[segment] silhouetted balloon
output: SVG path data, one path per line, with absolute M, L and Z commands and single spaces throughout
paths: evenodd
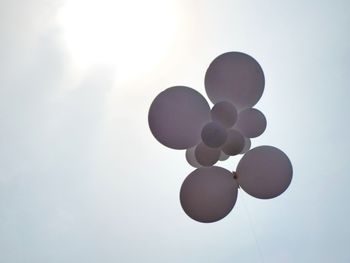
M 228 100 L 233 103 L 237 109 L 249 108 L 256 104 L 263 94 L 265 81 L 263 71 L 257 61 L 249 55 L 239 52 L 229 52 L 221 55 L 214 59 L 214 61 L 210 64 L 205 76 L 205 88 L 208 96 L 214 104 L 218 102 Z
M 240 154 L 244 154 L 250 150 L 251 144 L 251 140 L 248 138 L 244 138 L 244 147 L 240 153 Z
M 228 136 L 226 141 L 222 148 L 222 151 L 226 154 L 232 156 L 239 154 L 243 149 L 245 144 L 245 140 L 243 136 L 237 131 L 233 129 L 232 130 L 228 130 Z
M 225 128 L 220 123 L 216 122 L 210 122 L 204 126 L 201 133 L 201 136 L 203 143 L 212 148 L 217 148 L 223 145 L 225 142 L 227 138 L 227 133 Z
M 232 127 L 235 123 L 237 119 L 237 111 L 233 104 L 229 102 L 225 101 L 221 101 L 221 102 L 216 103 L 212 109 L 211 110 L 211 116 L 213 121 L 216 121 L 220 123 L 225 127 L 227 128 Z
M 267 124 L 266 118 L 262 112 L 258 110 L 253 108 L 249 108 L 239 112 L 237 121 L 234 127 L 234 128 L 238 130 L 246 137 L 250 138 L 254 138 L 259 136 L 265 131 Z
M 195 149 L 195 157 L 198 163 L 203 166 L 211 166 L 215 164 L 219 159 L 220 153 L 220 149 L 218 148 L 212 148 L 207 146 L 203 143 L 200 143 Z
M 239 162 L 236 171 L 238 183 L 245 192 L 257 198 L 266 199 L 277 197 L 287 189 L 291 182 L 293 173 L 292 165 L 286 154 L 277 148 L 270 146 L 260 146 L 255 148 L 254 148 L 246 153 Z
M 228 159 L 230 156 L 226 154 L 222 151 L 220 153 L 219 159 L 220 161 L 224 161 Z
M 232 174 L 226 169 L 214 166 L 214 167 L 196 169 L 196 170 L 189 174 L 182 184 L 180 192 L 180 201 L 183 209 L 188 216 L 197 221 L 207 223 L 215 222 L 225 217 L 232 209 L 236 203 L 238 191 L 238 185 Z
M 208 103 L 202 95 L 194 89 L 182 86 L 176 86 L 167 89 L 162 92 L 155 98 L 150 107 L 148 116 L 149 126 L 154 136 L 159 142 L 168 147 L 175 149 L 186 149 L 195 146 L 200 140 L 200 136 L 202 128 L 210 119 L 210 108 Z
M 191 148 L 190 148 L 186 150 L 186 159 L 188 163 L 192 166 L 196 168 L 202 167 L 197 161 L 195 155 L 195 150 L 196 146 Z

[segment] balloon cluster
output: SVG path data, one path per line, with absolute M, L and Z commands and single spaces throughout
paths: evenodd
M 263 70 L 255 59 L 248 55 L 240 52 L 228 52 L 219 56 L 209 65 L 205 77 L 205 89 L 208 96 L 214 105 L 211 109 L 205 98 L 198 92 L 191 88 L 183 86 L 174 86 L 163 91 L 155 98 L 150 107 L 148 119 L 151 132 L 160 143 L 172 149 L 186 149 L 186 158 L 189 164 L 198 169 L 190 173 L 184 181 L 180 191 L 180 202 L 186 214 L 196 221 L 209 223 L 217 221 L 225 217 L 232 209 L 236 202 L 239 187 L 252 196 L 261 199 L 268 199 L 276 197 L 287 189 L 292 179 L 293 170 L 289 158 L 280 150 L 271 146 L 262 146 L 251 149 L 251 139 L 259 136 L 265 131 L 267 123 L 264 114 L 253 107 L 259 100 L 263 94 L 265 82 Z M 213 166 L 218 160 L 222 161 L 239 154 L 244 154 L 237 166 L 236 171 L 232 172 L 220 167 Z

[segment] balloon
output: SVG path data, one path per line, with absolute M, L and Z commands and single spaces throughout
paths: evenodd
M 215 222 L 225 217 L 233 208 L 237 199 L 238 189 L 238 185 L 232 174 L 227 169 L 214 166 L 207 168 L 199 168 L 189 174 L 182 184 L 180 192 L 180 199 L 181 205 L 186 214 L 193 219 L 200 222 L 207 223 Z
M 154 137 L 161 143 L 169 148 L 178 149 L 186 149 L 195 146 L 200 140 L 200 136 L 202 128 L 210 119 L 210 108 L 208 103 L 202 95 L 194 89 L 182 86 L 176 86 L 167 89 L 162 92 L 155 98 L 150 107 L 148 118 L 149 126 Z
M 250 138 L 254 138 L 259 136 L 265 131 L 267 124 L 266 118 L 262 112 L 258 110 L 253 108 L 249 108 L 242 111 L 238 113 L 238 119 L 234 127 L 234 128 L 238 130 L 246 137 Z
M 195 148 L 197 147 L 193 147 L 186 150 L 186 159 L 188 163 L 192 166 L 196 168 L 202 167 L 197 161 L 195 155 Z
M 232 127 L 235 123 L 237 119 L 237 111 L 233 104 L 229 102 L 225 101 L 221 101 L 221 102 L 216 103 L 212 109 L 211 110 L 211 114 L 212 120 L 221 123 L 224 127 L 228 128 Z
M 244 147 L 240 153 L 240 154 L 244 154 L 248 151 L 250 150 L 251 144 L 251 140 L 248 138 L 244 138 Z
M 227 138 L 227 134 L 226 130 L 220 123 L 216 122 L 210 122 L 204 126 L 201 133 L 201 136 L 203 143 L 212 148 L 217 148 L 223 145 L 225 142 Z
M 226 154 L 232 156 L 239 154 L 243 150 L 245 142 L 244 137 L 237 131 L 233 129 L 228 131 L 228 137 L 225 143 L 222 148 L 222 151 Z
M 224 161 L 228 159 L 230 156 L 226 154 L 222 151 L 220 153 L 219 159 L 220 161 Z
M 214 59 L 208 68 L 205 77 L 205 88 L 208 96 L 214 104 L 222 101 L 229 100 L 238 109 L 248 108 L 254 106 L 259 100 L 263 94 L 265 81 L 263 70 L 255 59 L 248 55 L 240 52 L 229 52 L 221 55 Z
M 254 197 L 262 199 L 268 199 L 276 197 L 283 193 L 287 189 L 291 182 L 293 172 L 292 165 L 286 154 L 277 148 L 270 146 L 260 146 L 255 148 L 254 148 L 246 153 L 239 162 L 236 171 L 238 183 L 243 190 Z
M 215 164 L 219 159 L 220 153 L 220 149 L 218 148 L 212 148 L 207 146 L 203 143 L 201 143 L 196 147 L 195 152 L 195 157 L 198 163 L 203 166 L 211 166 Z

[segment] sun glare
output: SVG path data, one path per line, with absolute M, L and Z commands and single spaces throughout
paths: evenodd
M 180 19 L 177 5 L 174 0 L 150 0 L 146 1 L 142 0 L 131 1 L 109 0 L 67 0 L 62 8 L 58 18 L 63 30 L 64 40 L 73 59 L 79 67 L 85 69 L 97 64 L 109 65 L 115 67 L 119 71 L 128 70 L 141 71 L 156 65 L 168 51 L 176 37 L 176 33 Z

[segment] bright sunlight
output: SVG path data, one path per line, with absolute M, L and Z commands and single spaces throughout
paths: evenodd
M 123 73 L 132 71 L 143 72 L 156 65 L 170 49 L 175 39 L 179 24 L 181 19 L 178 5 L 172 0 L 150 0 L 146 1 L 142 0 L 131 1 L 111 0 L 66 0 L 65 4 L 62 8 L 58 18 L 63 29 L 64 39 L 74 61 L 81 69 L 85 69 L 91 66 L 101 64 L 115 67 L 118 71 Z

